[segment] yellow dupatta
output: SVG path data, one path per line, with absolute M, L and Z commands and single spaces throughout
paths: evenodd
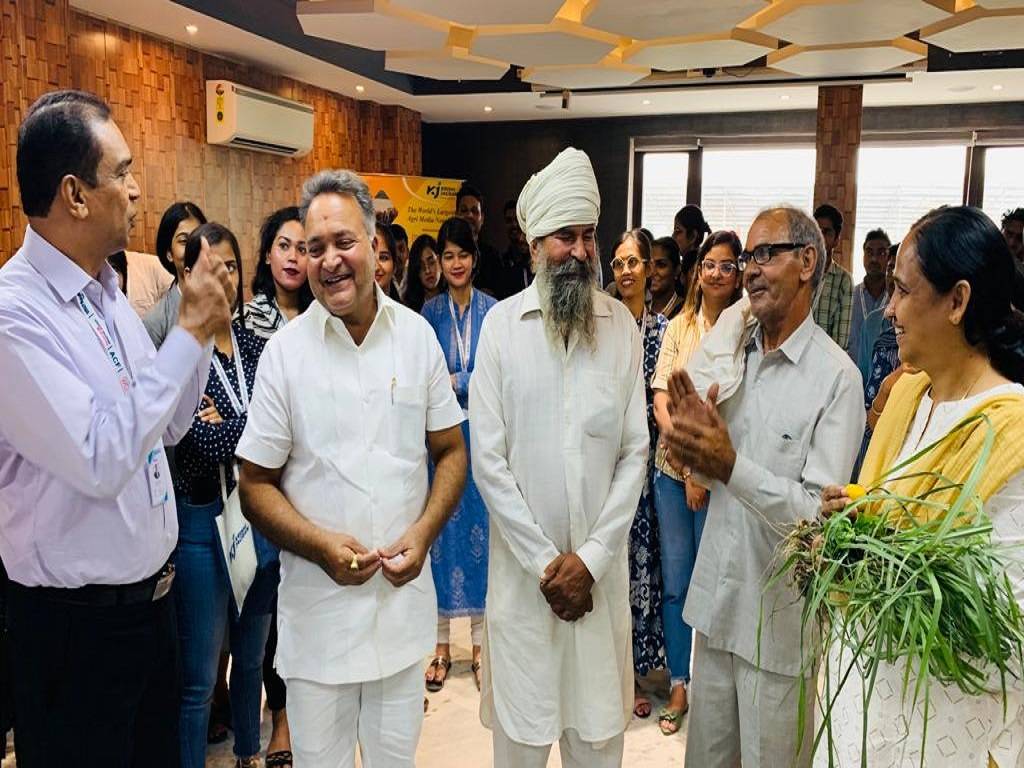
M 948 481 L 963 484 L 980 457 L 988 430 L 985 422 L 980 419 L 964 427 L 899 472 L 897 478 L 882 480 L 881 484 L 890 492 L 903 497 L 922 498 L 926 496 L 931 501 L 953 504 L 959 489 L 951 489 L 930 493 Z M 984 414 L 995 433 L 994 444 L 983 474 L 975 490 L 983 503 L 1000 490 L 1012 476 L 1024 469 L 1024 396 L 1017 394 L 1001 394 L 982 400 L 962 421 Z M 879 481 L 894 464 L 913 422 L 922 398 L 930 386 L 930 378 L 924 373 L 902 375 L 894 386 L 872 436 L 859 478 L 859 483 L 867 488 L 879 485 Z M 936 508 L 921 504 L 907 509 L 918 522 L 928 522 L 939 512 Z M 941 473 L 942 479 L 932 473 Z

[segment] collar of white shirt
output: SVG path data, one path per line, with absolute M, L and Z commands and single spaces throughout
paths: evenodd
M 532 312 L 542 312 L 537 281 L 535 279 L 523 292 L 520 313 L 521 318 Z M 594 316 L 599 317 L 611 317 L 610 305 L 604 299 L 614 300 L 595 288 L 593 292 L 594 296 Z
M 316 326 L 319 331 L 321 341 L 325 340 L 327 329 L 331 328 L 342 339 L 355 346 L 354 342 L 343 321 L 338 317 L 332 314 L 318 301 L 314 301 L 311 310 L 316 321 Z M 377 304 L 377 311 L 365 338 L 369 338 L 378 326 L 382 315 L 392 330 L 395 326 L 395 302 L 386 295 L 375 282 L 374 288 Z
M 64 302 L 68 302 L 89 285 L 93 278 L 68 257 L 35 231 L 29 224 L 26 228 L 23 246 L 27 259 L 32 266 L 53 288 Z M 105 262 L 99 276 L 99 283 L 109 299 L 115 298 L 119 289 L 115 270 Z
M 792 364 L 798 364 L 814 333 L 815 325 L 813 316 L 810 312 L 802 323 L 797 328 L 783 343 L 778 349 Z M 763 332 L 759 324 L 748 343 L 748 349 L 753 343 L 764 354 L 762 334 Z

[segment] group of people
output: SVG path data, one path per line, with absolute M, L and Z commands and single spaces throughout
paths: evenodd
M 357 748 L 365 765 L 412 766 L 423 720 L 424 692 L 441 690 L 451 669 L 451 619 L 469 617 L 474 674 L 497 768 L 542 768 L 555 741 L 565 766 L 620 766 L 628 722 L 653 714 L 640 679 L 666 667 L 670 686 L 658 727 L 671 736 L 688 720 L 686 763 L 695 766 L 811 765 L 815 710 L 814 637 L 801 637 L 800 604 L 791 585 L 766 581 L 785 527 L 846 506 L 844 486 L 857 470 L 870 481 L 974 413 L 992 416 L 994 471 L 981 488 L 996 539 L 1024 544 L 1024 325 L 1020 209 L 996 225 L 974 208 L 942 207 L 921 218 L 898 244 L 876 229 L 864 241 L 865 280 L 857 286 L 833 256 L 844 222 L 834 206 L 766 208 L 752 221 L 745 243 L 731 230 L 713 231 L 696 205 L 679 210 L 671 237 L 636 229 L 621 234 L 609 256 L 613 282 L 601 290 L 597 235 L 601 199 L 589 157 L 569 147 L 533 176 L 504 210 L 509 247 L 501 254 L 482 239 L 483 195 L 468 183 L 459 191 L 456 216 L 409 244 L 405 229 L 376 215 L 367 185 L 352 171 L 324 170 L 307 179 L 297 202 L 266 217 L 248 303 L 237 237 L 190 201 L 170 205 L 158 226 L 155 261 L 125 250 L 141 192 L 131 173 L 131 153 L 106 104 L 92 94 L 60 90 L 37 100 L 18 129 L 18 181 L 28 225 L 22 247 L 0 271 L 0 535 L 19 766 L 91 765 L 202 766 L 219 718 L 210 715 L 227 653 L 232 661 L 227 693 L 237 766 L 258 765 L 262 686 L 274 719 L 266 766 L 353 766 Z M 944 741 L 931 740 L 928 765 L 1013 766 L 1022 756 L 1024 689 L 1011 686 L 1006 709 L 995 694 L 938 707 Z M 873 765 L 900 766 L 924 723 L 895 696 L 864 707 L 853 685 L 845 695 L 837 740 L 840 765 L 860 765 L 863 723 Z M 225 540 L 224 520 L 238 506 L 251 524 L 256 573 L 239 593 L 227 566 L 239 541 Z M 968 468 L 981 440 L 964 440 L 938 469 Z M 882 671 L 893 690 L 920 672 L 891 665 Z M 1024 568 L 1008 561 L 1007 576 L 1024 606 Z

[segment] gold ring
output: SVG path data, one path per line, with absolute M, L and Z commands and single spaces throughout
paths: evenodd
M 350 570 L 355 571 L 359 570 L 358 556 L 354 554 L 352 560 L 350 564 Z

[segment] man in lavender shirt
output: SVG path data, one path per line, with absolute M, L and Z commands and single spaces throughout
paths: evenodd
M 213 333 L 230 323 L 223 285 L 231 280 L 222 264 L 210 262 L 207 248 L 183 285 L 179 322 L 158 352 L 119 287 L 106 257 L 127 247 L 140 190 L 131 172 L 131 153 L 106 104 L 91 94 L 63 90 L 42 96 L 28 111 L 18 133 L 17 172 L 23 209 L 29 220 L 22 247 L 0 272 L 0 556 L 9 574 L 7 618 L 14 679 L 17 763 L 25 768 L 77 765 L 178 766 L 177 645 L 172 601 L 164 598 L 174 574 L 167 562 L 177 539 L 177 518 L 163 442 L 174 443 L 187 432 L 206 385 Z

